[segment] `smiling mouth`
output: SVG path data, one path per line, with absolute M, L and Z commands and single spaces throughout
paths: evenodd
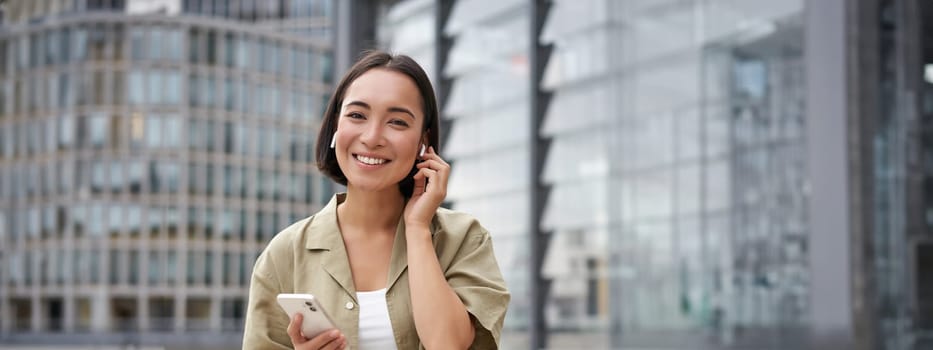
M 361 162 L 362 163 L 369 165 L 379 165 L 384 164 L 388 162 L 389 161 L 385 159 L 375 158 L 354 154 L 354 158 Z

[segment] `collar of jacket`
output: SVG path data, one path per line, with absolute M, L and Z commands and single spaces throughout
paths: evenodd
M 332 197 L 328 204 L 313 217 L 306 232 L 305 248 L 310 251 L 324 252 L 327 254 L 322 261 L 322 268 L 356 301 L 356 293 L 352 279 L 347 252 L 339 228 L 336 211 L 337 205 L 345 200 L 347 193 L 338 193 Z M 394 240 L 387 280 L 387 291 L 391 291 L 395 284 L 407 268 L 407 244 L 404 221 L 400 216 Z M 434 240 L 438 231 L 437 217 L 435 216 L 430 226 L 431 236 Z

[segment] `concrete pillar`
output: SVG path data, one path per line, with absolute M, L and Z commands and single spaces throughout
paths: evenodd
M 33 293 L 31 300 L 31 330 L 35 332 L 40 332 L 44 330 L 42 312 L 43 310 L 40 297 L 37 293 Z
M 63 314 L 64 320 L 63 324 L 65 332 L 70 333 L 75 331 L 76 320 L 75 303 L 75 297 L 72 288 L 68 287 L 65 291 L 63 299 Z
M 91 316 L 91 330 L 96 333 L 107 332 L 111 330 L 111 324 L 109 298 L 104 290 L 99 290 L 90 298 Z
M 846 0 L 822 0 L 806 2 L 805 18 L 807 95 L 807 115 L 808 163 L 810 183 L 809 215 L 811 231 L 809 238 L 812 349 L 856 349 L 853 342 L 852 287 L 850 211 L 850 175 L 848 145 L 849 140 L 848 127 L 847 84 L 849 84 L 847 73 Z

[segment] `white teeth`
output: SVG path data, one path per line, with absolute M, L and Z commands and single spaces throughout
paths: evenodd
M 357 155 L 356 158 L 362 162 L 369 165 L 377 165 L 385 163 L 387 161 L 384 159 L 380 159 Z

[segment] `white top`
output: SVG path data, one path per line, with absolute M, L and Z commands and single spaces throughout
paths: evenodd
M 387 288 L 374 291 L 362 292 L 357 292 L 357 297 L 360 309 L 359 314 L 359 349 L 363 350 L 374 349 L 397 349 L 393 331 L 386 303 L 386 296 Z

